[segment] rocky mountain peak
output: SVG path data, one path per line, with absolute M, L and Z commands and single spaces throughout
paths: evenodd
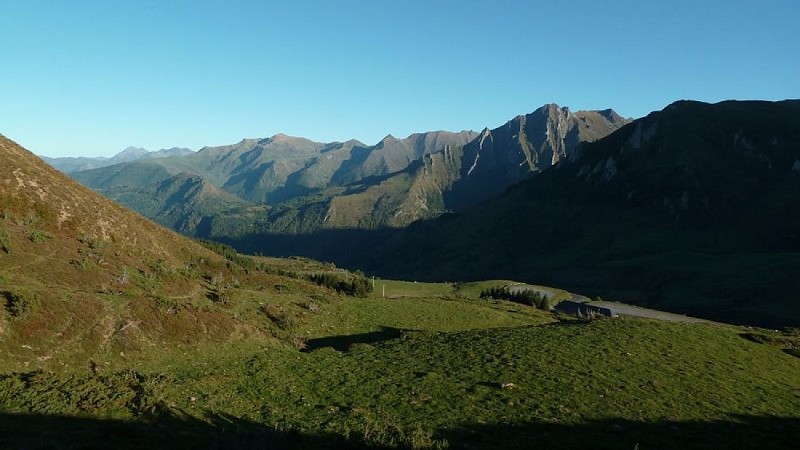
M 553 103 L 548 103 L 539 108 L 535 110 L 533 114 L 539 113 L 540 114 L 551 117 L 560 116 L 567 116 L 571 113 L 569 107 L 562 107 L 557 104 Z
M 597 111 L 597 113 L 604 117 L 609 121 L 615 123 L 625 121 L 627 120 L 612 109 L 604 109 L 606 110 Z

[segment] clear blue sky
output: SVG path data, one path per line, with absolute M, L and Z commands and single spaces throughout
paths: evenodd
M 389 133 L 401 138 L 413 132 L 439 129 L 456 130 L 499 126 L 512 117 L 551 102 L 577 109 L 613 108 L 624 116 L 639 117 L 677 100 L 780 99 L 800 97 L 800 0 L 785 0 L 487 1 L 456 0 L 130 1 L 88 1 L 0 0 L 2 23 L 0 27 L 0 132 L 39 154 L 51 156 L 109 156 L 130 145 L 155 149 L 177 146 L 193 148 L 234 143 L 246 137 L 267 137 L 280 132 L 323 141 L 358 139 L 371 145 Z

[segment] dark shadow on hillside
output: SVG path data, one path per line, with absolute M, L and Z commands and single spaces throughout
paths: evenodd
M 305 234 L 255 233 L 234 238 L 203 236 L 232 246 L 242 253 L 260 253 L 276 257 L 303 256 L 334 263 L 340 267 L 362 270 L 368 274 L 386 278 L 436 282 L 488 279 L 507 279 L 558 287 L 590 297 L 600 296 L 640 306 L 726 323 L 781 328 L 799 325 L 797 308 L 788 308 L 789 313 L 776 313 L 766 305 L 760 309 L 753 307 L 753 298 L 779 299 L 776 304 L 792 305 L 786 293 L 800 290 L 800 278 L 795 275 L 800 267 L 800 253 L 769 253 L 749 255 L 739 252 L 706 252 L 686 244 L 672 249 L 665 247 L 674 241 L 680 243 L 680 239 L 669 235 L 646 248 L 635 249 L 624 255 L 603 252 L 607 245 L 583 247 L 549 248 L 572 239 L 564 236 L 541 248 L 532 248 L 521 258 L 518 243 L 500 241 L 494 246 L 482 248 L 466 245 L 468 238 L 457 234 L 445 236 L 435 233 L 458 218 L 459 214 L 448 214 L 436 220 L 415 222 L 405 229 L 327 229 Z M 696 263 L 695 256 L 726 263 L 722 265 Z M 674 292 L 690 292 L 691 302 Z M 465 245 L 443 245 L 452 240 Z
M 7 449 L 173 449 L 181 448 L 202 449 L 330 449 L 375 448 L 366 446 L 363 442 L 346 439 L 341 436 L 326 434 L 313 434 L 294 431 L 277 430 L 269 426 L 223 414 L 208 414 L 204 420 L 189 416 L 179 411 L 172 410 L 166 413 L 137 421 L 107 420 L 95 418 L 58 416 L 52 415 L 0 413 L 0 448 Z
M 277 257 L 300 256 L 308 257 L 323 261 L 329 261 L 343 267 L 361 265 L 365 254 L 371 249 L 376 249 L 387 239 L 399 231 L 390 229 L 372 230 L 350 229 L 338 229 L 334 230 L 323 230 L 307 234 L 262 233 L 246 235 L 236 238 L 228 238 L 221 236 L 199 236 L 233 246 L 237 251 L 250 254 L 259 253 Z
M 332 449 L 385 448 L 380 445 L 369 445 L 363 441 L 332 434 L 277 430 L 266 425 L 222 414 L 207 415 L 204 421 L 174 410 L 169 413 L 135 422 L 129 421 L 45 415 L 0 413 L 0 449 L 157 449 L 180 448 L 205 449 Z M 620 419 L 603 419 L 574 424 L 547 422 L 526 422 L 510 424 L 465 424 L 459 427 L 435 431 L 432 439 L 446 442 L 450 449 L 540 448 L 555 449 L 589 448 L 598 449 L 664 449 L 669 448 L 692 449 L 796 449 L 800 440 L 800 418 L 747 416 L 737 415 L 725 420 L 665 421 L 635 421 Z
M 733 416 L 728 420 L 706 421 L 667 421 L 645 422 L 613 419 L 592 421 L 579 424 L 566 424 L 539 422 L 516 424 L 470 424 L 451 430 L 446 430 L 436 435 L 436 439 L 446 439 L 452 448 L 486 449 L 505 448 L 531 448 L 564 449 L 581 448 L 604 449 L 712 449 L 797 449 L 800 442 L 800 418 L 741 416 Z
M 350 335 L 343 335 L 312 339 L 307 342 L 304 351 L 309 352 L 322 348 L 329 347 L 339 351 L 347 351 L 351 345 L 358 344 L 370 344 L 400 338 L 406 330 L 390 327 L 380 326 L 380 330 L 372 332 Z

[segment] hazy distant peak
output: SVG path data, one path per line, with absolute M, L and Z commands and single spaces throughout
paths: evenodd
M 165 149 L 161 149 L 153 153 L 168 154 L 172 155 L 175 154 L 185 154 L 194 153 L 194 151 L 190 149 L 183 147 L 170 147 L 172 148 Z
M 136 157 L 150 153 L 147 149 L 130 146 L 122 151 L 115 155 L 114 158 L 125 157 Z
M 258 144 L 283 143 L 298 143 L 302 142 L 307 143 L 314 142 L 304 137 L 291 136 L 283 133 L 278 133 L 269 138 L 260 140 Z
M 351 146 L 365 146 L 366 144 L 356 139 L 350 139 L 344 142 L 343 143 L 343 144 Z

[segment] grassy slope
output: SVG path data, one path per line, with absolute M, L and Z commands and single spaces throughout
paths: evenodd
M 0 371 L 85 368 L 90 360 L 129 360 L 158 348 L 165 353 L 191 351 L 197 347 L 243 341 L 262 342 L 273 340 L 274 328 L 248 299 L 256 295 L 274 294 L 278 300 L 300 302 L 326 291 L 310 283 L 280 275 L 277 271 L 255 271 L 229 264 L 222 256 L 118 206 L 66 177 L 11 141 L 0 137 L 0 227 Z
M 375 445 L 439 446 L 487 448 L 540 445 L 651 447 L 790 447 L 797 442 L 800 381 L 800 360 L 783 350 L 798 349 L 795 337 L 725 326 L 670 324 L 628 319 L 593 322 L 557 322 L 552 315 L 515 304 L 475 301 L 473 291 L 491 282 L 457 286 L 385 281 L 390 299 L 344 297 L 282 274 L 336 270 L 301 258 L 273 264 L 271 272 L 249 272 L 227 264 L 222 258 L 95 195 L 32 159 L 31 155 L 3 139 L 3 214 L 0 227 L 9 249 L 0 251 L 0 284 L 4 308 L 0 312 L 0 448 L 148 447 L 309 447 Z M 31 309 L 21 314 L 14 305 L 18 293 L 31 300 Z M 221 289 L 229 295 L 226 302 L 211 300 Z M 127 267 L 128 281 L 117 281 Z
M 485 302 L 454 297 L 454 286 L 382 281 L 397 296 L 393 300 L 315 296 L 318 308 L 294 308 L 298 320 L 288 332 L 309 337 L 307 353 L 276 341 L 210 345 L 194 351 L 159 349 L 135 362 L 99 361 L 99 369 L 9 374 L 0 377 L 0 429 L 22 425 L 43 435 L 38 442 L 101 442 L 102 430 L 136 435 L 129 443 L 159 447 L 178 445 L 260 447 L 270 446 L 351 447 L 364 444 L 436 447 L 446 443 L 452 448 L 482 448 L 546 446 L 628 448 L 682 448 L 790 448 L 796 442 L 800 411 L 800 361 L 778 347 L 741 338 L 743 330 L 729 326 L 667 323 L 632 319 L 560 322 L 547 313 L 504 302 Z M 15 446 L 34 441 L 23 433 L 0 433 L 0 444 Z M 237 306 L 243 314 L 258 303 L 276 297 L 255 294 Z M 100 423 L 85 417 L 81 432 L 60 415 L 108 418 Z M 298 259 L 291 267 L 311 264 Z M 168 435 L 156 423 L 171 427 Z M 28 414 L 9 417 L 8 411 Z

